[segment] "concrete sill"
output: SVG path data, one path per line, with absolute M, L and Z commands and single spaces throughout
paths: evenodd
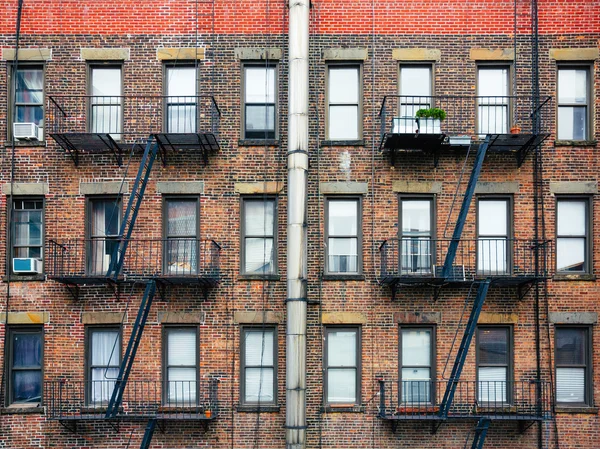
M 324 282 L 325 281 L 363 281 L 365 280 L 365 276 L 361 274 L 351 274 L 347 275 L 339 274 L 324 274 L 322 278 Z
M 45 414 L 45 408 L 38 403 L 33 403 L 31 404 L 13 404 L 7 407 L 0 408 L 0 414 Z
M 324 140 L 320 142 L 320 146 L 321 148 L 325 147 L 342 146 L 364 146 L 365 144 L 364 138 L 359 140 Z
M 238 412 L 249 413 L 275 413 L 280 412 L 280 406 L 276 405 L 262 405 L 258 406 L 254 405 L 240 405 L 236 408 Z
M 246 275 L 240 274 L 238 278 L 238 280 L 245 281 L 279 281 L 280 279 L 280 275 Z
M 365 413 L 365 407 L 360 405 L 352 404 L 329 404 L 324 407 L 323 410 L 324 413 Z
M 15 143 L 15 147 L 27 147 L 31 148 L 42 147 L 46 147 L 48 142 L 44 141 L 16 141 Z M 12 142 L 8 140 L 4 142 L 4 146 L 7 148 L 11 148 L 12 146 Z
M 596 281 L 596 276 L 592 274 L 587 273 L 573 274 L 569 274 L 563 273 L 565 274 L 556 274 L 552 279 L 559 282 L 566 281 Z
M 555 412 L 563 414 L 597 414 L 599 410 L 599 407 L 583 406 L 566 406 L 562 405 L 560 406 L 555 406 Z
M 559 146 L 578 147 L 593 147 L 597 146 L 597 141 L 595 140 L 584 140 L 580 141 L 570 140 L 556 140 L 555 139 L 554 144 L 555 147 Z
M 280 144 L 278 139 L 238 139 L 238 146 L 255 146 L 259 147 L 270 146 L 279 146 Z
M 8 276 L 4 276 L 2 279 L 3 282 L 28 282 L 37 281 L 35 282 L 45 281 L 46 279 L 44 274 L 30 275 L 15 275 L 13 274 Z

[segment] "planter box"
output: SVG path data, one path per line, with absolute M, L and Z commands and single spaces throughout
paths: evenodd
M 471 142 L 471 137 L 467 135 L 465 136 L 449 136 L 449 144 L 453 146 L 469 146 Z
M 399 134 L 414 134 L 418 132 L 418 126 L 415 117 L 395 117 L 392 121 L 392 133 Z
M 417 118 L 416 120 L 419 126 L 419 132 L 423 134 L 441 134 L 441 122 L 439 119 L 429 118 L 425 118 Z

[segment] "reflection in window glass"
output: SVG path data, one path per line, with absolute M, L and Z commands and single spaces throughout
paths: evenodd
M 276 95 L 276 76 L 275 67 L 263 66 L 244 66 L 244 113 L 245 117 L 244 132 L 245 139 L 275 139 Z
M 328 199 L 327 208 L 328 212 L 327 223 L 328 236 L 327 247 L 327 271 L 330 273 L 358 273 L 359 268 L 358 263 L 358 225 L 359 199 Z
M 341 66 L 330 66 L 328 74 L 328 98 L 329 104 L 328 119 L 328 138 L 331 140 L 355 140 L 359 138 L 359 75 L 360 71 L 358 66 L 347 67 Z
M 557 139 L 562 140 L 585 140 L 587 137 L 587 123 L 589 99 L 588 96 L 588 70 L 583 68 L 559 68 L 558 73 L 558 90 L 557 94 L 558 100 Z
M 556 220 L 557 226 L 556 259 L 557 259 L 557 271 L 568 272 L 584 272 L 588 270 L 587 263 L 587 248 L 588 244 L 587 231 L 587 214 L 588 200 L 583 200 L 562 199 L 557 202 Z

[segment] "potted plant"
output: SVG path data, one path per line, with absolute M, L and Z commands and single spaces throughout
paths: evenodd
M 510 130 L 510 133 L 513 134 L 520 134 L 521 132 L 521 127 L 518 125 L 513 125 Z
M 446 113 L 443 109 L 439 108 L 429 108 L 427 109 L 421 109 L 417 111 L 415 115 L 418 126 L 419 132 L 425 134 L 441 134 L 441 123 L 446 117 Z

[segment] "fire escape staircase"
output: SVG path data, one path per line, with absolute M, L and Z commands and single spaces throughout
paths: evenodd
M 472 445 L 471 444 L 471 449 L 481 449 L 483 448 L 488 429 L 490 425 L 491 421 L 486 418 L 480 418 L 475 428 L 475 433 Z
M 150 419 L 148 422 L 140 447 L 140 449 L 149 449 L 155 429 L 157 424 L 157 420 L 155 419 Z

